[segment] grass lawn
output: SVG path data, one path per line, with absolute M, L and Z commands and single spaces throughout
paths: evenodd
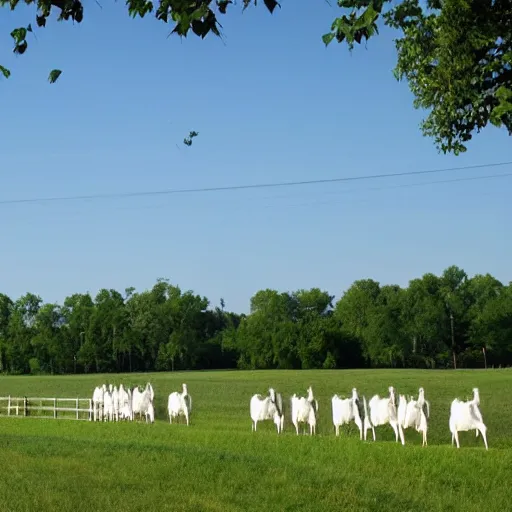
M 95 386 L 104 383 L 144 384 L 148 379 L 155 389 L 156 424 L 78 422 L 52 419 L 0 418 L 0 464 L 3 469 L 0 481 L 0 511 L 160 511 L 340 511 L 475 511 L 508 510 L 512 501 L 512 399 L 512 372 L 506 369 L 482 371 L 426 371 L 408 370 L 205 372 L 47 377 L 0 377 L 0 396 L 90 397 Z M 421 435 L 411 429 L 405 431 L 406 447 L 396 443 L 390 426 L 376 428 L 377 441 L 360 442 L 357 427 L 344 427 L 340 438 L 334 437 L 330 399 L 335 392 L 347 396 L 354 386 L 369 399 L 375 392 L 385 397 L 389 385 L 394 385 L 397 393 L 417 395 L 418 386 L 423 386 L 431 407 L 427 448 L 421 448 Z M 472 387 L 480 388 L 481 410 L 488 429 L 489 452 L 485 451 L 482 439 L 473 432 L 460 434 L 461 450 L 452 447 L 448 423 L 450 400 L 470 398 Z M 258 432 L 252 434 L 248 400 L 256 392 L 266 393 L 270 384 L 282 393 L 287 409 L 284 434 L 278 436 L 272 422 L 258 423 Z M 289 397 L 295 392 L 304 395 L 310 384 L 319 403 L 317 436 L 296 436 L 289 417 Z M 181 382 L 186 382 L 194 403 L 190 426 L 170 424 L 165 414 L 168 393 L 181 389 Z

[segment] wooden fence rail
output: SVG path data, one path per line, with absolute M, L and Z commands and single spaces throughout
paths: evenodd
M 92 403 L 92 399 L 86 398 L 51 398 L 29 397 L 18 397 L 8 396 L 6 397 L 0 397 L 0 417 L 6 416 L 11 417 L 24 417 L 43 418 L 64 419 L 87 420 L 91 421 L 93 412 Z

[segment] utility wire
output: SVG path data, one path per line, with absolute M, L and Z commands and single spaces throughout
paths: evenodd
M 345 190 L 334 192 L 333 195 L 339 195 L 343 193 L 355 193 L 363 191 L 379 191 L 383 190 L 404 188 L 451 183 L 469 181 L 474 181 L 507 177 L 512 177 L 512 172 L 507 173 L 497 174 L 490 175 L 458 178 L 453 179 L 429 181 L 417 183 L 412 183 L 396 185 L 358 189 Z M 330 199 L 332 200 L 307 202 L 308 203 L 289 204 L 285 206 L 313 206 L 337 203 L 340 199 Z M 269 207 L 274 207 L 280 205 L 269 205 Z
M 461 170 L 466 170 L 511 165 L 512 161 L 439 169 L 416 171 L 407 171 L 395 173 L 369 175 L 323 179 L 269 183 L 239 185 L 182 189 L 171 189 L 156 191 L 116 193 L 81 195 L 39 198 L 12 199 L 0 200 L 0 205 L 28 203 L 49 202 L 81 200 L 119 198 L 165 195 L 198 193 L 255 189 L 300 186 L 319 184 L 367 180 L 380 179 L 386 178 L 450 172 Z

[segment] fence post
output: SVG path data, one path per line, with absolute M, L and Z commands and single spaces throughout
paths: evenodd
M 78 421 L 79 417 L 79 400 L 77 397 L 76 402 L 76 418 Z
M 89 399 L 89 421 L 92 421 L 93 419 L 92 401 L 92 399 Z
M 54 398 L 54 419 L 56 419 L 57 415 L 57 400 L 58 399 Z
M 8 406 L 7 408 L 8 416 L 10 416 L 11 400 L 11 398 L 9 394 L 8 401 Z
M 28 410 L 27 411 L 28 407 L 28 402 L 27 397 L 24 397 L 24 416 L 27 416 Z

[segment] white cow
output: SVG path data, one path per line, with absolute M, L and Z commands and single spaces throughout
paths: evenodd
M 182 392 L 180 393 L 175 391 L 170 394 L 168 398 L 168 410 L 169 420 L 172 425 L 172 418 L 179 418 L 179 416 L 184 416 L 186 421 L 187 426 L 189 426 L 189 420 L 191 412 L 192 406 L 192 399 L 188 392 L 187 385 L 183 383 L 182 386 Z
M 299 398 L 295 393 L 291 398 L 291 412 L 292 422 L 296 429 L 297 436 L 299 433 L 299 423 L 306 423 L 309 425 L 310 435 L 316 434 L 316 418 L 318 410 L 318 402 L 314 398 L 311 385 L 307 390 L 308 394 L 308 398 L 301 397 Z
M 479 403 L 479 393 L 477 387 L 474 390 L 474 395 L 477 399 L 476 401 L 475 399 L 465 402 L 455 399 L 451 403 L 449 423 L 449 427 L 452 434 L 452 446 L 456 442 L 457 448 L 460 448 L 458 434 L 461 431 L 465 431 L 476 430 L 480 432 L 483 438 L 486 449 L 488 451 L 488 446 L 486 434 L 487 428 L 483 421 L 477 402 Z
M 366 402 L 366 399 L 363 395 L 363 409 L 361 409 L 359 399 L 356 388 L 352 388 L 352 398 L 341 399 L 338 395 L 334 395 L 331 400 L 332 404 L 332 417 L 336 436 L 339 436 L 339 427 L 345 424 L 349 424 L 352 420 L 356 424 L 360 431 L 360 439 L 363 440 L 363 421 L 366 427 L 364 431 L 366 435 L 366 430 L 371 428 L 369 421 Z
M 393 428 L 396 438 L 396 442 L 398 442 L 399 434 L 402 444 L 404 444 L 403 433 L 401 429 L 399 429 L 398 424 L 397 410 L 395 398 L 395 394 L 393 386 L 388 387 L 390 395 L 388 398 L 382 398 L 378 395 L 374 395 L 369 401 L 370 417 L 369 427 L 371 428 L 373 435 L 373 440 L 376 441 L 375 431 L 375 427 L 388 424 Z M 366 430 L 365 432 L 365 439 L 366 437 Z
M 281 433 L 284 427 L 284 414 L 281 394 L 275 392 L 274 388 L 269 388 L 269 395 L 265 397 L 259 394 L 256 394 L 251 397 L 250 404 L 250 415 L 252 422 L 252 431 L 257 432 L 257 421 L 272 420 L 277 428 L 277 434 Z
M 411 396 L 408 402 L 403 394 L 399 396 L 399 403 L 397 413 L 399 429 L 402 432 L 401 437 L 403 437 L 403 430 L 412 427 L 416 428 L 416 431 L 422 434 L 422 446 L 427 446 L 427 434 L 428 426 L 427 419 L 429 416 L 429 403 L 425 400 L 424 393 L 424 389 L 420 386 L 419 391 L 418 400 L 414 400 Z

